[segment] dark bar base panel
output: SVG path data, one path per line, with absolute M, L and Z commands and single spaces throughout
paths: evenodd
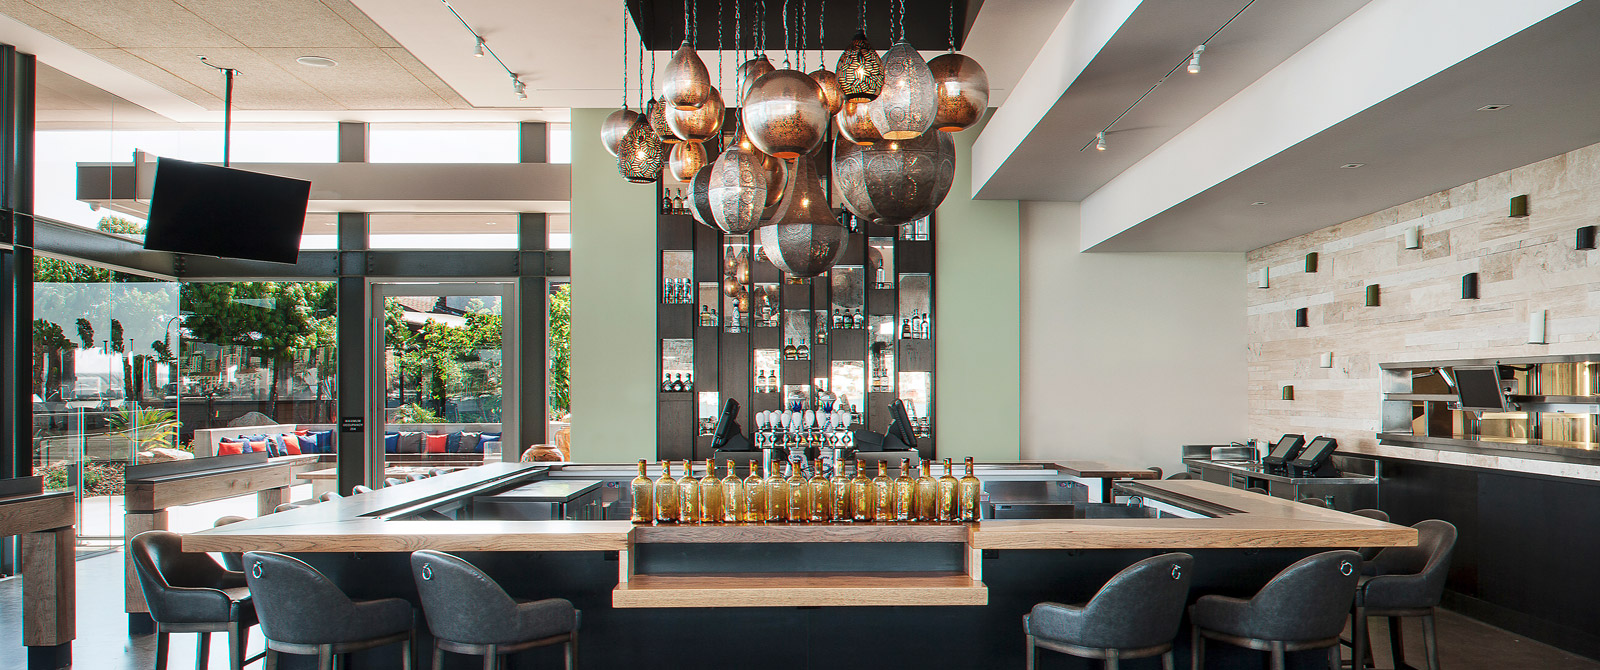
M 822 669 L 884 667 L 975 668 L 1020 667 L 1024 662 L 1023 616 L 1039 601 L 1082 603 L 1122 567 L 1160 552 L 1144 550 L 1099 550 L 1091 551 L 991 551 L 982 565 L 991 603 L 981 607 L 894 607 L 614 609 L 609 606 L 617 575 L 616 553 L 596 552 L 463 554 L 520 598 L 567 597 L 582 611 L 579 666 L 593 668 L 721 668 Z M 1198 550 L 1194 597 L 1214 593 L 1248 597 L 1277 571 L 1316 550 Z M 301 554 L 357 599 L 400 595 L 416 601 L 404 554 Z M 1215 643 L 1208 645 L 1206 668 L 1264 668 L 1266 654 Z M 398 665 L 398 647 L 356 654 L 348 668 L 392 668 Z M 518 654 L 515 667 L 562 667 L 558 646 Z M 1040 668 L 1101 668 L 1103 663 L 1041 651 Z M 1290 654 L 1290 668 L 1327 668 L 1325 651 Z M 482 668 L 482 659 L 446 654 L 446 668 Z M 1188 625 L 1178 632 L 1177 651 L 1181 666 L 1188 667 Z M 312 668 L 314 659 L 285 657 L 283 668 Z M 1158 658 L 1124 662 L 1123 668 L 1160 668 Z M 419 631 L 418 651 L 425 660 L 432 647 L 425 628 Z M 668 555 L 658 555 L 655 561 L 671 563 Z
M 28 662 L 27 666 L 29 670 L 56 670 L 72 667 L 72 644 L 68 642 L 59 645 L 27 647 L 28 655 Z
M 1600 598 L 1600 572 L 1593 568 L 1594 557 L 1600 554 L 1600 504 L 1600 483 L 1393 459 L 1383 460 L 1380 501 L 1395 523 L 1408 525 L 1427 518 L 1440 518 L 1455 524 L 1460 533 L 1444 601 L 1446 607 L 1512 632 L 1584 656 L 1600 660 Z

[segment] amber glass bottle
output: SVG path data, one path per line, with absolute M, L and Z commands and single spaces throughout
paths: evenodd
M 911 476 L 911 469 L 908 458 L 900 461 L 899 476 L 895 479 L 893 488 L 895 497 L 894 504 L 894 516 L 897 521 L 906 522 L 914 519 L 913 507 L 914 495 L 914 481 Z
M 850 481 L 851 510 L 853 520 L 859 522 L 872 521 L 875 507 L 872 482 L 866 475 L 864 461 L 858 458 L 855 462 L 855 472 Z
M 836 461 L 833 476 L 829 481 L 829 518 L 835 522 L 849 522 L 852 518 L 851 507 L 850 480 L 845 471 L 846 465 L 843 461 Z
M 876 476 L 872 479 L 874 504 L 874 520 L 881 522 L 886 522 L 895 520 L 893 507 L 894 501 L 892 481 L 887 475 L 887 466 L 885 461 L 879 461 Z
M 632 498 L 632 508 L 631 521 L 636 524 L 648 524 L 653 523 L 656 517 L 653 499 L 653 482 L 647 477 L 647 462 L 642 458 L 638 463 L 638 474 L 632 481 L 630 487 Z
M 799 463 L 790 461 L 789 466 L 790 475 L 786 481 L 787 497 L 787 507 L 786 520 L 792 522 L 805 522 L 810 520 L 810 491 L 808 487 L 806 478 L 802 474 Z
M 813 475 L 807 483 L 808 491 L 809 520 L 814 523 L 830 521 L 832 508 L 830 504 L 831 494 L 831 484 L 824 475 L 823 461 L 819 458 L 814 460 L 813 467 Z
M 979 514 L 979 508 L 982 488 L 980 480 L 974 475 L 974 458 L 969 456 L 965 460 L 965 474 L 958 482 L 958 490 L 959 520 L 964 521 L 977 521 Z
M 679 490 L 679 515 L 680 523 L 691 524 L 700 522 L 700 491 L 699 480 L 693 477 L 692 470 L 692 463 L 687 460 L 683 461 L 684 473 L 677 479 Z
M 744 490 L 744 481 L 736 475 L 734 461 L 727 459 L 726 464 L 727 474 L 722 480 L 723 493 L 722 500 L 724 507 L 723 523 L 743 523 L 746 519 L 749 501 Z
M 920 477 L 916 478 L 915 486 L 914 517 L 920 521 L 933 521 L 938 519 L 938 489 L 937 480 L 931 475 L 931 462 L 923 459 Z
M 670 461 L 662 461 L 662 475 L 654 483 L 654 497 L 657 523 L 677 523 L 679 519 L 679 490 L 676 482 L 670 475 Z
M 725 514 L 722 481 L 716 474 L 716 464 L 712 458 L 706 460 L 707 471 L 705 477 L 701 479 L 699 484 L 700 494 L 700 513 L 699 518 L 702 523 L 714 524 L 723 522 Z
M 958 481 L 953 474 L 952 459 L 946 458 L 944 462 L 944 473 L 937 481 L 938 505 L 938 521 L 953 521 L 957 519 L 958 513 L 958 506 L 957 495 Z
M 747 499 L 744 522 L 751 523 L 757 523 L 765 520 L 767 505 L 767 491 L 761 471 L 759 460 L 752 460 L 749 465 L 749 472 L 745 482 L 745 495 Z
M 767 493 L 764 519 L 768 522 L 780 522 L 786 519 L 788 496 L 788 487 L 781 473 L 782 461 L 775 461 L 771 465 L 771 469 L 764 483 L 764 487 Z

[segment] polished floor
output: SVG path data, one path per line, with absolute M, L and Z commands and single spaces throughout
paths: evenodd
M 78 638 L 74 645 L 75 667 L 97 670 L 150 669 L 154 661 L 154 635 L 128 636 L 122 604 L 124 558 L 119 551 L 78 561 Z M 1448 670 L 1495 670 L 1518 669 L 1561 670 L 1600 670 L 1600 664 L 1521 637 L 1451 612 L 1441 612 L 1438 621 L 1442 667 Z M 0 580 L 0 670 L 24 670 L 27 658 L 21 645 L 21 580 L 16 578 Z M 194 635 L 173 635 L 170 664 L 172 668 L 194 667 Z M 1423 666 L 1420 624 L 1413 621 L 1406 627 L 1406 659 L 1412 666 Z M 1378 667 L 1390 668 L 1387 630 L 1381 618 L 1372 620 Z M 226 668 L 225 644 L 219 635 L 211 646 L 211 668 Z M 260 652 L 261 637 L 252 633 L 250 654 Z

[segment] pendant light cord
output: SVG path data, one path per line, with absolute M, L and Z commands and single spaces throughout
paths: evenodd
M 950 53 L 956 53 L 956 46 L 954 28 L 954 0 L 950 0 L 949 5 L 949 49 Z
M 622 9 L 622 19 L 621 23 L 622 33 L 622 110 L 628 110 L 628 100 L 627 96 L 628 92 L 627 66 L 627 51 L 628 31 L 627 26 L 629 18 L 627 9 L 626 0 L 621 3 Z

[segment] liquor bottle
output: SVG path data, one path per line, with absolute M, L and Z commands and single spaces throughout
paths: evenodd
M 681 196 L 681 191 L 675 191 L 671 203 L 672 213 L 677 214 L 682 212 L 683 208 L 683 200 Z
M 819 327 L 816 331 L 814 339 L 818 345 L 827 345 L 827 336 L 828 330 L 824 324 L 819 323 Z
M 957 491 L 958 481 L 953 475 L 952 459 L 946 458 L 944 462 L 944 474 L 937 481 L 938 507 L 938 521 L 953 521 L 957 519 L 958 513 Z
M 844 462 L 840 461 L 835 463 L 833 476 L 829 481 L 830 488 L 829 495 L 829 515 L 834 522 L 847 522 L 853 518 L 851 506 L 852 497 L 850 489 L 851 480 L 846 474 L 846 466 Z
M 703 327 L 711 325 L 709 322 L 709 305 L 701 305 L 699 316 L 699 325 Z
M 746 521 L 749 501 L 744 489 L 744 481 L 736 475 L 734 461 L 726 460 L 727 475 L 722 479 L 724 513 L 722 521 L 726 523 L 741 523 Z
M 832 311 L 831 320 L 831 327 L 835 329 L 841 329 L 844 318 L 842 310 L 836 308 Z
M 802 341 L 796 348 L 795 360 L 809 360 L 810 358 L 809 349 L 805 341 Z
M 687 392 L 693 392 L 693 373 L 685 373 L 684 378 L 684 385 L 683 390 Z
M 792 338 L 787 340 L 784 350 L 784 360 L 795 360 L 797 355 L 797 351 Z
M 681 374 L 675 374 L 670 390 L 674 392 L 679 392 L 683 391 L 683 387 Z
M 630 487 L 632 498 L 632 508 L 631 521 L 636 524 L 648 524 L 653 523 L 656 517 L 653 499 L 653 483 L 647 476 L 647 465 L 645 459 L 640 459 L 638 463 L 638 475 L 632 480 Z
M 664 374 L 661 390 L 665 392 L 671 391 L 671 374 Z
M 921 339 L 931 339 L 931 314 L 923 314 L 922 332 Z
M 857 522 L 872 521 L 875 508 L 873 484 L 865 475 L 865 466 L 862 459 L 856 459 L 854 476 L 850 479 L 850 491 L 852 519 Z
M 725 520 L 725 510 L 722 480 L 716 476 L 716 464 L 714 460 L 707 458 L 706 463 L 707 474 L 699 481 L 699 518 L 702 523 L 711 524 L 720 523 Z
M 931 464 L 929 460 L 923 460 L 921 472 L 915 483 L 913 516 L 920 521 L 932 521 L 937 520 L 938 490 L 937 482 L 931 474 Z
M 826 522 L 832 520 L 832 486 L 830 482 L 824 475 L 823 461 L 819 458 L 814 460 L 812 475 L 807 484 L 808 490 L 809 520 L 815 523 Z
M 894 483 L 895 507 L 895 520 L 903 522 L 914 520 L 915 516 L 913 511 L 914 501 L 914 481 L 911 476 L 911 468 L 909 459 L 901 459 L 899 474 Z
M 679 519 L 679 491 L 677 483 L 670 475 L 670 461 L 662 461 L 663 472 L 660 478 L 655 481 L 653 498 L 655 503 L 657 523 L 677 523 Z
M 789 476 L 786 483 L 787 501 L 786 520 L 790 522 L 805 522 L 810 520 L 810 492 L 807 481 L 801 472 L 800 463 L 796 462 L 789 462 Z
M 754 391 L 757 393 L 765 393 L 767 389 L 765 389 L 767 382 L 765 370 L 758 370 L 758 374 L 755 381 L 755 387 Z
M 886 288 L 887 284 L 883 262 L 880 258 L 877 262 L 875 277 L 876 288 Z
M 902 318 L 901 337 L 903 339 L 907 339 L 911 338 L 910 322 L 909 318 Z
M 661 214 L 671 214 L 672 204 L 669 192 L 663 189 L 662 193 L 661 210 Z
M 959 517 L 961 521 L 976 521 L 979 515 L 979 507 L 981 496 L 981 483 L 974 473 L 974 457 L 968 456 L 965 460 L 965 474 L 959 481 L 958 485 Z
M 852 327 L 856 329 L 865 329 L 865 318 L 860 309 L 856 309 L 853 315 L 853 320 Z
M 894 502 L 892 482 L 887 475 L 886 461 L 878 461 L 877 475 L 872 479 L 873 495 L 875 505 L 873 517 L 875 521 L 882 522 L 894 521 L 893 501 Z
M 699 481 L 693 477 L 692 468 L 692 463 L 687 459 L 683 461 L 684 469 L 683 475 L 678 479 L 680 523 L 689 524 L 698 523 L 700 519 L 700 490 Z
M 749 473 L 745 480 L 745 495 L 747 500 L 745 523 L 757 523 L 765 520 L 767 504 L 767 492 L 760 466 L 760 460 L 752 460 L 749 465 Z
M 911 318 L 911 337 L 914 339 L 921 339 L 922 318 L 920 310 L 914 310 L 913 315 Z
M 786 519 L 788 496 L 788 486 L 781 473 L 781 461 L 773 460 L 769 474 L 764 483 L 764 487 L 766 491 L 766 499 L 764 519 L 768 522 L 780 522 Z

